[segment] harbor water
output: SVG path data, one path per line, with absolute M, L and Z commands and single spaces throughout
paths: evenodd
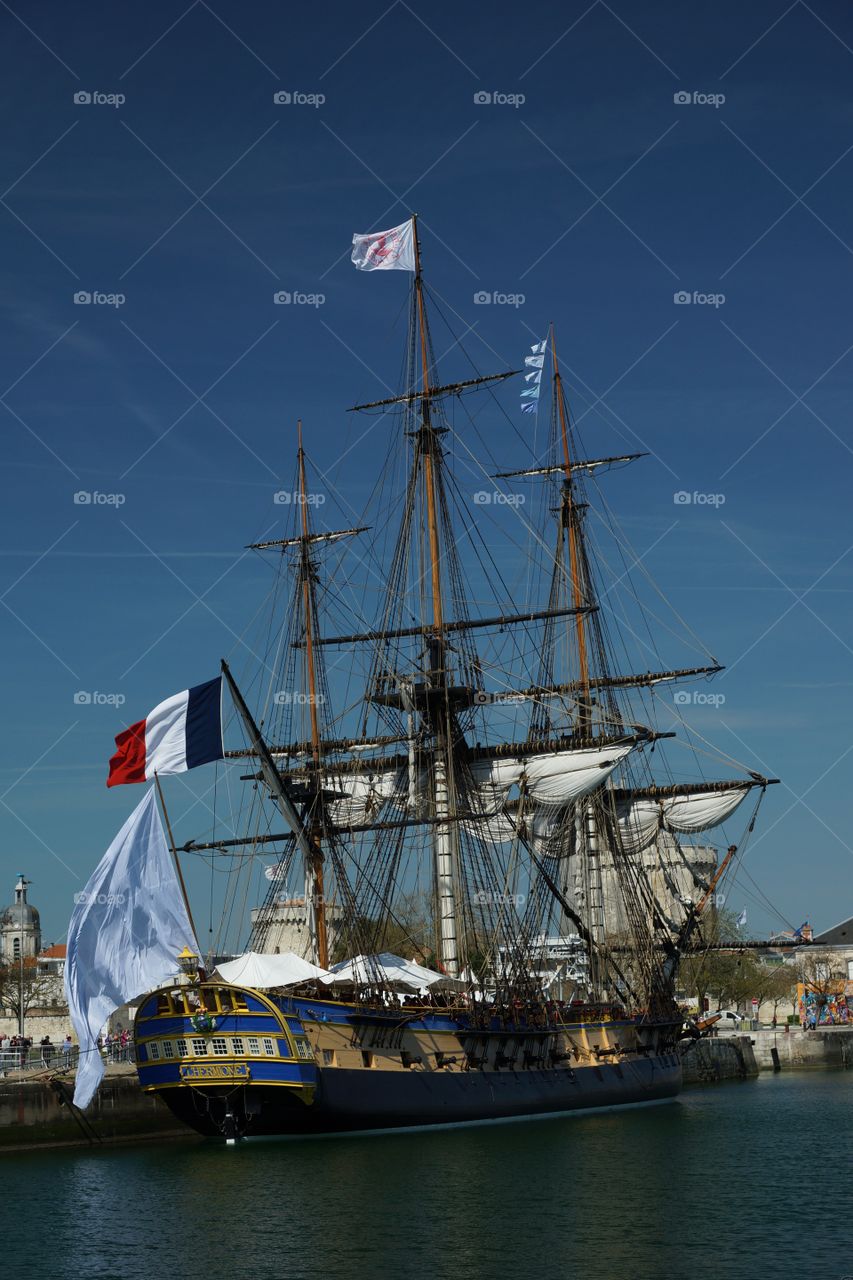
M 136 1275 L 201 1280 L 285 1277 L 289 1280 L 393 1280 L 406 1276 L 454 1280 L 547 1280 L 570 1277 L 616 1280 L 685 1280 L 703 1276 L 732 1280 L 828 1280 L 853 1275 L 849 1225 L 853 1217 L 853 1073 L 813 1071 L 689 1090 L 671 1102 L 621 1111 L 413 1133 L 220 1145 L 199 1140 L 125 1147 L 23 1153 L 5 1157 L 3 1270 L 10 1276 L 111 1280 Z

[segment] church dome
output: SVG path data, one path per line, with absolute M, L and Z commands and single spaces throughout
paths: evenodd
M 19 902 L 0 909 L 0 927 L 20 929 L 38 928 L 40 924 L 40 918 L 39 911 L 29 903 Z
M 33 956 L 38 954 L 41 946 L 41 931 L 39 910 L 27 902 L 27 887 L 29 883 L 21 874 L 15 887 L 15 901 L 0 910 L 0 959 L 8 962 L 21 954 Z

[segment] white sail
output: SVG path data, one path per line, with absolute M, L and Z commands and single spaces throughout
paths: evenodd
M 699 791 L 678 796 L 655 798 L 647 797 L 618 801 L 617 814 L 623 846 L 626 852 L 639 853 L 650 846 L 660 829 L 679 834 L 694 834 L 708 830 L 726 821 L 742 803 L 751 788 L 746 784 L 741 787 L 709 792 Z
M 724 791 L 675 797 L 665 801 L 667 829 L 679 833 L 698 833 L 714 827 L 727 820 L 734 812 L 745 798 L 751 788 L 747 784 L 741 788 L 731 789 Z
M 474 802 L 476 808 L 486 814 L 499 814 L 506 803 L 512 788 L 520 781 L 524 768 L 524 761 L 518 758 L 477 761 L 471 765 L 470 771 L 476 787 Z
M 635 746 L 631 741 L 606 747 L 583 748 L 573 751 L 540 753 L 475 763 L 471 770 L 477 785 L 470 800 L 472 807 L 483 813 L 487 820 L 463 824 L 470 833 L 495 844 L 505 843 L 515 838 L 519 827 L 519 818 L 515 812 L 503 813 L 514 787 L 518 786 L 517 798 L 525 797 L 522 833 L 542 852 L 561 826 L 563 810 L 604 782 Z
M 463 830 L 476 837 L 495 845 L 510 843 L 516 839 L 519 834 L 519 820 L 515 814 L 501 813 L 489 813 L 481 821 L 467 821 L 462 823 Z
M 337 826 L 353 826 L 371 822 L 385 803 L 394 796 L 397 789 L 403 785 L 401 771 L 396 769 L 375 772 L 371 771 L 326 775 L 323 781 L 324 787 L 339 797 L 329 801 L 328 808 L 333 823 Z
M 560 810 L 589 792 L 606 780 L 617 766 L 633 748 L 634 744 L 630 743 L 601 748 L 589 748 L 567 753 L 549 753 L 526 757 L 524 772 L 525 792 L 535 805 Z
M 663 824 L 661 806 L 657 801 L 646 799 L 638 799 L 618 802 L 616 808 L 622 846 L 626 853 L 637 854 L 651 846 Z

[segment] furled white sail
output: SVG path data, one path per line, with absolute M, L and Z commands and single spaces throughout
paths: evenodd
M 588 748 L 572 752 L 539 754 L 526 758 L 524 772 L 525 793 L 535 805 L 555 809 L 561 809 L 600 785 L 633 748 L 633 742 L 601 748 Z
M 584 748 L 573 751 L 539 753 L 497 760 L 476 762 L 472 767 L 472 773 L 477 784 L 474 795 L 470 797 L 471 806 L 484 814 L 487 821 L 465 824 L 466 830 L 494 844 L 506 843 L 516 837 L 519 821 L 516 812 L 503 813 L 514 787 L 519 787 L 517 798 L 524 797 L 524 817 L 523 834 L 538 849 L 543 849 L 556 833 L 562 822 L 562 811 L 605 781 L 636 744 L 629 742 L 604 747 Z
M 635 799 L 617 803 L 617 816 L 622 845 L 626 853 L 636 854 L 640 853 L 653 844 L 657 834 L 662 825 L 662 813 L 661 806 L 657 801 L 646 799 Z
M 489 813 L 482 820 L 465 822 L 461 824 L 464 830 L 483 840 L 496 845 L 510 843 L 516 839 L 519 833 L 518 828 L 519 821 L 515 814 L 499 813 Z
M 382 807 L 402 784 L 400 771 L 396 769 L 373 772 L 362 772 L 328 775 L 324 779 L 324 786 L 340 797 L 329 801 L 329 811 L 335 826 L 346 826 L 360 825 L 372 821 Z
M 694 834 L 708 830 L 726 821 L 742 803 L 751 788 L 746 784 L 740 787 L 708 792 L 703 791 L 656 799 L 645 797 L 620 801 L 617 805 L 617 814 L 623 846 L 626 852 L 639 853 L 651 845 L 660 829 L 679 834 Z
M 523 773 L 524 763 L 520 758 L 477 761 L 471 765 L 471 774 L 476 786 L 474 801 L 476 808 L 486 814 L 499 814 L 505 805 L 512 787 L 518 783 Z
M 669 830 L 680 833 L 697 833 L 711 828 L 725 821 L 731 816 L 748 794 L 750 787 L 745 785 L 744 787 L 717 792 L 676 797 L 665 801 L 666 817 L 666 824 Z

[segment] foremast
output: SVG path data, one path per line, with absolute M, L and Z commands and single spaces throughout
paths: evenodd
M 306 486 L 305 457 L 302 441 L 302 423 L 298 421 L 298 466 L 302 532 L 298 573 L 302 591 L 305 626 L 305 659 L 311 735 L 311 753 L 315 790 L 313 801 L 309 804 L 307 833 L 310 855 L 305 868 L 306 882 L 306 906 L 313 961 L 324 969 L 330 964 L 325 904 L 324 863 L 322 844 L 324 806 L 321 764 L 321 737 L 318 716 L 318 696 L 314 628 L 316 613 L 315 585 L 316 573 L 310 554 L 311 540 L 308 516 L 308 498 Z
M 729 815 L 752 788 L 765 788 L 772 780 L 751 773 L 749 779 L 726 783 L 614 788 L 612 779 L 605 781 L 548 827 L 548 838 L 533 840 L 562 870 L 561 891 L 583 918 L 589 950 L 590 996 L 599 1000 L 625 988 L 624 967 L 631 971 L 650 1011 L 671 1005 L 671 983 L 680 948 L 693 929 L 707 900 L 708 888 L 695 906 L 685 904 L 687 918 L 680 926 L 667 919 L 638 855 L 648 846 L 648 804 L 660 807 L 651 836 L 668 831 L 665 839 L 674 840 L 673 832 L 709 829 Z M 576 456 L 569 410 L 558 361 L 553 324 L 548 337 L 553 370 L 552 445 L 561 456 L 548 465 L 502 474 L 498 478 L 530 477 L 561 478 L 556 547 L 552 565 L 549 604 L 556 620 L 561 601 L 567 596 L 575 607 L 574 618 L 562 632 L 574 635 L 568 656 L 570 680 L 558 681 L 555 656 L 562 630 L 555 620 L 547 627 L 538 687 L 523 692 L 534 701 L 530 730 L 532 739 L 553 726 L 555 710 L 568 714 L 573 729 L 594 737 L 613 733 L 629 722 L 618 703 L 617 692 L 697 675 L 713 675 L 723 669 L 714 661 L 708 666 L 630 675 L 614 675 L 583 528 L 588 504 L 575 478 L 643 455 L 588 460 Z M 711 796 L 705 827 L 677 812 L 678 803 L 702 802 L 705 795 Z M 628 935 L 614 936 L 607 909 L 619 897 Z M 641 846 L 633 837 L 639 821 L 634 806 L 640 806 L 646 822 Z M 633 952 L 632 961 L 615 963 L 614 952 Z M 732 846 L 714 881 L 722 875 L 735 853 Z M 631 760 L 623 765 L 630 777 Z M 591 669 L 590 646 L 595 667 Z

